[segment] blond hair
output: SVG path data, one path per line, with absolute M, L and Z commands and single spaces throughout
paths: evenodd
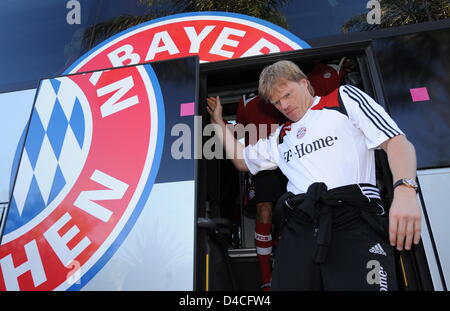
M 314 95 L 314 90 L 307 77 L 300 69 L 296 64 L 291 61 L 282 60 L 264 68 L 261 73 L 259 79 L 259 86 L 258 91 L 261 98 L 268 102 L 270 101 L 270 96 L 272 95 L 273 89 L 278 83 L 285 81 L 290 81 L 297 82 L 302 79 L 306 79 L 308 84 L 308 90 L 313 97 Z

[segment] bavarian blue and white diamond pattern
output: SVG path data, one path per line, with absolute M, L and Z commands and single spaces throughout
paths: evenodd
M 14 189 L 10 212 L 15 210 L 18 217 L 23 219 L 16 226 L 25 223 L 49 205 L 60 192 L 66 184 L 71 183 L 77 178 L 81 168 L 82 154 L 85 132 L 85 121 L 82 108 L 78 94 L 79 90 L 74 90 L 74 83 L 67 77 L 43 80 L 39 89 L 31 119 L 27 136 Z

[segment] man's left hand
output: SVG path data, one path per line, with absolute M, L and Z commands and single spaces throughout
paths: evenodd
M 389 229 L 390 245 L 395 246 L 400 251 L 404 249 L 406 250 L 410 250 L 413 242 L 417 245 L 420 240 L 421 226 L 421 215 L 420 208 L 417 201 L 417 196 L 415 190 L 404 186 L 400 186 L 395 189 L 393 202 L 392 203 L 389 214 Z

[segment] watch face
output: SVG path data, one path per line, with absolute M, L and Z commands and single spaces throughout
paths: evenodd
M 416 182 L 414 181 L 416 180 L 410 179 L 404 179 L 403 182 L 405 185 L 415 188 L 419 187 L 418 186 Z

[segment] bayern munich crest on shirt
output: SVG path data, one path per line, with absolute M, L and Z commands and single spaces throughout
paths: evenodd
M 302 127 L 298 130 L 297 134 L 297 138 L 300 139 L 301 139 L 306 135 L 307 129 L 306 127 Z
M 158 80 L 151 65 L 134 65 L 156 61 L 198 55 L 201 63 L 308 48 L 309 45 L 284 29 L 260 19 L 238 14 L 218 12 L 198 12 L 165 17 L 137 25 L 110 38 L 85 54 L 64 72 L 67 76 L 42 80 L 37 93 L 24 147 L 20 157 L 20 166 L 15 180 L 0 252 L 0 290 L 76 290 L 81 288 L 100 271 L 119 247 L 133 226 L 149 196 L 159 168 L 164 137 L 164 106 Z M 121 67 L 111 70 L 103 69 Z

